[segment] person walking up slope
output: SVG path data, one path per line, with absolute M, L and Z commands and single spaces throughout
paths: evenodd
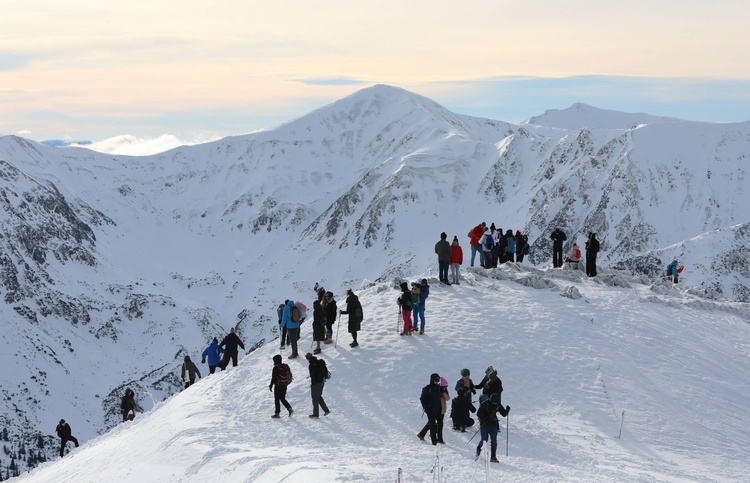
M 229 335 L 228 333 L 219 345 L 219 349 L 225 348 L 223 358 L 219 365 L 222 370 L 226 370 L 231 360 L 233 367 L 236 367 L 238 362 L 238 346 L 244 350 L 245 349 L 244 345 L 238 336 L 236 335 L 234 327 L 231 327 Z
M 214 374 L 216 368 L 220 366 L 221 358 L 222 354 L 224 353 L 224 349 L 219 349 L 218 339 L 214 338 L 208 347 L 203 351 L 202 356 L 201 363 L 204 364 L 208 360 L 210 374 Z
M 125 394 L 121 400 L 120 410 L 123 417 L 123 422 L 128 421 L 134 420 L 135 416 L 135 411 L 143 412 L 142 408 L 137 403 L 134 398 L 134 391 L 127 387 Z
M 491 444 L 491 462 L 499 463 L 496 456 L 497 444 L 497 435 L 500 428 L 497 416 L 498 411 L 504 418 L 508 415 L 510 410 L 510 406 L 503 408 L 500 404 L 498 394 L 493 394 L 489 396 L 484 395 L 480 397 L 480 406 L 477 413 L 480 423 L 481 438 L 476 450 L 477 459 L 480 455 L 483 444 L 489 439 Z
M 59 423 L 56 428 L 56 432 L 58 436 L 61 440 L 60 455 L 61 458 L 64 457 L 64 453 L 67 442 L 70 441 L 74 443 L 75 447 L 79 447 L 78 440 L 72 436 L 72 428 L 68 425 L 64 419 L 61 419 Z
M 432 445 L 438 445 L 438 420 L 442 411 L 442 394 L 440 385 L 441 379 L 438 373 L 433 373 L 430 377 L 430 383 L 423 388 L 421 393 L 420 400 L 424 412 L 427 416 L 428 420 L 426 425 L 417 435 L 423 442 L 428 428 L 429 429 Z
M 324 416 L 331 414 L 322 396 L 325 382 L 328 375 L 328 371 L 325 361 L 317 358 L 308 352 L 304 355 L 309 364 L 309 372 L 311 383 L 311 395 L 313 407 L 313 413 L 308 417 L 318 419 L 319 417 L 319 408 L 323 408 Z
M 346 310 L 339 312 L 344 315 L 348 315 L 348 330 L 351 335 L 353 340 L 350 344 L 350 348 L 358 347 L 357 334 L 361 327 L 361 323 L 363 319 L 363 313 L 361 304 L 358 298 L 354 293 L 352 289 L 347 289 Z
M 189 356 L 185 355 L 184 360 L 181 368 L 181 372 L 182 378 L 185 384 L 184 387 L 185 389 L 189 387 L 195 383 L 196 377 L 200 378 L 202 377 L 200 372 L 196 365 L 193 363 Z
M 282 363 L 282 357 L 278 354 L 273 357 L 274 366 L 272 372 L 271 381 L 268 389 L 274 393 L 274 404 L 275 412 L 272 418 L 279 418 L 280 410 L 280 404 L 283 404 L 291 417 L 293 413 L 293 409 L 286 399 L 287 387 L 292 381 L 293 378 L 291 370 L 287 364 Z
M 329 291 L 326 291 L 322 304 L 324 308 L 325 317 L 326 331 L 324 343 L 329 344 L 333 343 L 333 333 L 332 329 L 338 315 L 337 306 L 333 293 Z

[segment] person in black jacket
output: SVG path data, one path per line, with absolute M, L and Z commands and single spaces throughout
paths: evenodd
M 476 407 L 472 404 L 471 397 L 471 393 L 469 393 L 469 397 L 465 397 L 467 392 L 464 387 L 460 387 L 457 392 L 457 396 L 452 400 L 450 417 L 451 417 L 453 424 L 453 429 L 457 431 L 465 432 L 467 427 L 470 427 L 476 422 L 471 418 L 470 413 L 476 412 Z
M 476 457 L 480 456 L 483 443 L 490 439 L 491 445 L 491 462 L 499 462 L 496 457 L 497 441 L 497 434 L 500 428 L 497 416 L 498 411 L 504 418 L 508 415 L 511 408 L 507 405 L 504 409 L 500 403 L 498 395 L 494 393 L 488 397 L 486 394 L 480 397 L 480 407 L 477 414 L 480 424 L 481 438 L 476 450 Z
M 429 429 L 432 445 L 438 445 L 438 419 L 442 412 L 440 377 L 438 373 L 433 373 L 430 377 L 430 383 L 423 388 L 420 398 L 420 402 L 428 419 Z M 420 433 L 417 435 L 420 440 L 424 441 L 424 434 Z
M 325 314 L 326 335 L 324 342 L 325 344 L 329 344 L 333 343 L 333 326 L 336 320 L 338 314 L 336 301 L 335 301 L 333 292 L 326 291 L 322 304 Z
M 195 383 L 196 377 L 201 378 L 202 376 L 198 368 L 192 361 L 189 356 L 185 355 L 184 360 L 181 369 L 181 375 L 185 385 L 184 387 L 187 388 Z
M 237 366 L 238 352 L 238 346 L 244 350 L 245 349 L 244 345 L 238 336 L 236 335 L 234 326 L 232 327 L 229 334 L 223 339 L 219 346 L 220 350 L 223 346 L 225 350 L 222 360 L 218 366 L 225 371 L 231 359 L 234 368 Z
M 347 296 L 346 301 L 346 310 L 340 312 L 340 314 L 344 314 L 349 316 L 348 323 L 348 330 L 351 335 L 353 340 L 349 347 L 356 347 L 359 345 L 357 339 L 357 333 L 361 328 L 361 324 L 363 317 L 362 307 L 358 298 L 354 293 L 352 289 L 348 289 L 346 292 Z
M 489 397 L 493 394 L 497 394 L 498 404 L 500 404 L 503 389 L 502 382 L 499 378 L 496 370 L 490 365 L 485 372 L 485 376 L 480 383 L 474 386 L 476 389 L 482 389 L 483 394 Z
M 125 393 L 121 401 L 120 409 L 123 416 L 123 422 L 127 421 L 131 421 L 134 419 L 136 410 L 142 412 L 142 408 L 138 405 L 134 398 L 134 393 L 129 387 Z
M 282 356 L 277 354 L 273 358 L 274 366 L 272 370 L 272 374 L 271 381 L 268 389 L 274 393 L 274 400 L 275 412 L 272 418 L 279 418 L 280 410 L 280 403 L 284 405 L 291 417 L 293 413 L 293 409 L 286 399 L 287 385 L 288 387 L 289 382 L 280 381 L 279 374 L 283 364 L 287 370 L 289 367 L 282 363 Z M 291 370 L 289 370 L 290 378 L 291 376 Z
M 556 228 L 550 237 L 553 242 L 553 268 L 561 268 L 563 265 L 563 242 L 567 239 L 567 235 L 558 228 Z
M 74 443 L 75 447 L 79 446 L 78 440 L 72 436 L 72 428 L 68 425 L 64 419 L 61 419 L 59 423 L 56 428 L 56 432 L 58 436 L 61 440 L 60 455 L 61 459 L 64 455 L 64 452 L 67 442 L 70 441 Z
M 313 406 L 313 413 L 308 417 L 313 418 L 319 418 L 319 407 L 323 409 L 324 413 L 324 417 L 331 413 L 330 412 L 322 396 L 325 382 L 325 376 L 324 372 L 328 372 L 324 361 L 313 356 L 313 354 L 308 352 L 305 356 L 309 364 L 309 372 L 311 383 L 311 395 Z
M 317 344 L 313 354 L 321 354 L 321 342 L 325 340 L 326 324 L 326 320 L 325 311 L 322 304 L 325 296 L 325 291 L 322 287 L 318 293 L 318 298 L 313 303 L 313 320 L 312 325 L 313 339 Z
M 599 250 L 600 244 L 596 237 L 595 233 L 591 232 L 593 233 L 589 233 L 589 237 L 585 243 L 586 255 L 586 270 L 587 276 L 591 277 L 595 277 L 597 274 L 596 262 L 597 254 Z

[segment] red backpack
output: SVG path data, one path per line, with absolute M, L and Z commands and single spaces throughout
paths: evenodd
M 284 363 L 279 366 L 277 384 L 285 386 L 289 384 L 293 381 L 293 376 L 290 367 Z

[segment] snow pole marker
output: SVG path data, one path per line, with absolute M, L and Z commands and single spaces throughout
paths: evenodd
M 506 457 L 508 457 L 509 437 L 509 415 L 506 415 Z

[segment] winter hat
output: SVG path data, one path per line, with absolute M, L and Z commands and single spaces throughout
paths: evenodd
M 213 341 L 214 343 L 218 343 L 218 339 L 215 337 L 214 336 Z
M 64 424 L 65 422 L 64 418 L 63 420 L 62 418 L 59 423 L 60 424 Z
M 481 395 L 479 400 L 480 404 L 482 404 L 490 399 L 489 398 L 487 395 L 483 394 L 484 395 Z
M 493 365 L 492 367 L 490 364 L 485 371 L 485 374 L 488 375 L 494 371 Z
M 464 387 L 459 387 L 459 389 L 457 391 L 458 396 L 464 396 L 466 391 Z
M 490 228 L 491 230 L 495 230 L 496 228 L 494 223 L 493 222 L 490 226 Z
M 190 362 L 190 360 L 189 356 L 186 355 L 184 358 L 184 362 Z
M 444 232 L 442 232 L 440 236 L 442 238 L 440 239 L 445 239 L 447 238 L 447 234 Z
M 441 378 L 440 378 L 439 374 L 435 373 L 433 373 L 430 377 L 430 382 L 432 383 L 436 381 L 440 381 Z
M 234 333 L 235 332 L 235 328 L 233 327 L 231 328 L 230 329 L 230 333 Z
M 494 370 L 489 374 L 489 379 L 492 380 L 498 379 L 497 378 L 497 372 L 498 371 Z
M 444 377 L 440 377 L 440 386 L 443 387 L 448 387 L 448 383 L 447 381 Z
M 273 357 L 273 361 L 275 364 L 279 364 L 282 362 L 282 358 L 280 354 L 279 356 L 278 354 Z
M 457 236 L 454 236 L 453 240 L 454 242 L 458 242 L 458 240 Z
M 470 370 L 467 368 L 465 368 L 461 370 L 460 373 L 462 377 L 466 376 L 470 376 Z

